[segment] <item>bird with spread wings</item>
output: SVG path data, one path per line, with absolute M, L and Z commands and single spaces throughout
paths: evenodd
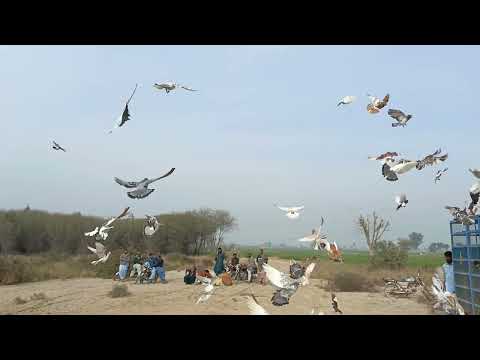
M 145 198 L 152 193 L 155 189 L 148 188 L 149 185 L 159 180 L 167 177 L 171 175 L 175 170 L 173 167 L 169 172 L 159 177 L 152 179 L 145 178 L 142 180 L 137 182 L 133 181 L 125 181 L 120 179 L 116 177 L 114 179 L 116 183 L 128 189 L 135 189 L 127 192 L 127 197 L 134 199 L 141 199 Z

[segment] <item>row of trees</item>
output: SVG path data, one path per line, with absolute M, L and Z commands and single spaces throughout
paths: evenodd
M 160 215 L 156 216 L 162 225 L 152 237 L 147 238 L 143 235 L 144 219 L 127 218 L 114 222 L 114 227 L 110 232 L 105 244 L 109 250 L 124 249 L 139 251 L 153 250 L 165 253 L 176 252 L 188 255 L 199 255 L 210 251 L 223 244 L 225 235 L 237 227 L 236 219 L 227 211 L 204 208 L 185 212 Z M 47 252 L 74 254 L 83 254 L 88 253 L 86 246 L 94 242 L 93 238 L 85 237 L 84 233 L 92 230 L 106 221 L 102 218 L 89 216 L 84 216 L 79 213 L 71 214 L 60 214 L 28 209 L 22 210 L 0 211 L 0 254 L 29 254 Z

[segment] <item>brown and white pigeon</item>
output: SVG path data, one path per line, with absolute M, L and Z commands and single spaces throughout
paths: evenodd
M 446 208 L 454 218 L 453 220 L 458 223 L 462 223 L 464 225 L 472 225 L 475 223 L 474 216 L 468 214 L 467 210 L 466 208 L 462 210 L 461 209 L 457 207 L 445 206 L 445 210 Z
M 448 158 L 448 154 L 445 154 L 441 156 L 436 156 L 441 153 L 441 149 L 438 149 L 433 153 L 427 156 L 421 160 L 417 162 L 416 168 L 421 171 L 425 166 L 430 165 L 430 166 L 438 164 L 441 162 L 443 162 Z
M 386 106 L 389 100 L 389 94 L 386 95 L 382 101 L 378 98 L 374 96 L 368 94 L 366 95 L 370 98 L 370 102 L 367 106 L 367 112 L 372 114 L 379 113 L 382 108 Z
M 396 127 L 400 126 L 404 127 L 406 126 L 408 121 L 414 116 L 412 115 L 407 115 L 401 111 L 393 109 L 389 109 L 388 111 L 388 115 L 389 115 L 397 121 L 396 123 L 392 123 L 392 127 Z
M 145 198 L 152 193 L 156 189 L 149 189 L 148 186 L 152 183 L 159 180 L 169 176 L 174 172 L 175 168 L 172 168 L 169 172 L 159 177 L 152 179 L 145 178 L 138 182 L 129 181 L 131 182 L 124 181 L 116 177 L 114 179 L 118 184 L 127 188 L 133 188 L 134 190 L 127 192 L 127 197 L 134 199 L 141 199 Z

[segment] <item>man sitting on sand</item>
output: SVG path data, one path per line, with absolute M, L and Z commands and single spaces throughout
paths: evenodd
M 117 275 L 122 281 L 126 278 L 128 272 L 129 260 L 128 252 L 126 249 L 123 254 L 120 257 L 120 261 L 119 270 L 115 275 L 114 279 L 115 279 Z
M 185 272 L 184 280 L 185 284 L 190 285 L 195 283 L 196 279 L 196 268 L 195 266 L 191 269 L 187 268 Z

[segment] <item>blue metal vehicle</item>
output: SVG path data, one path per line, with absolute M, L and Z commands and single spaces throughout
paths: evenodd
M 480 315 L 480 216 L 475 216 L 475 224 L 468 226 L 450 221 L 450 229 L 453 259 L 455 286 L 456 295 L 465 312 L 472 315 Z

